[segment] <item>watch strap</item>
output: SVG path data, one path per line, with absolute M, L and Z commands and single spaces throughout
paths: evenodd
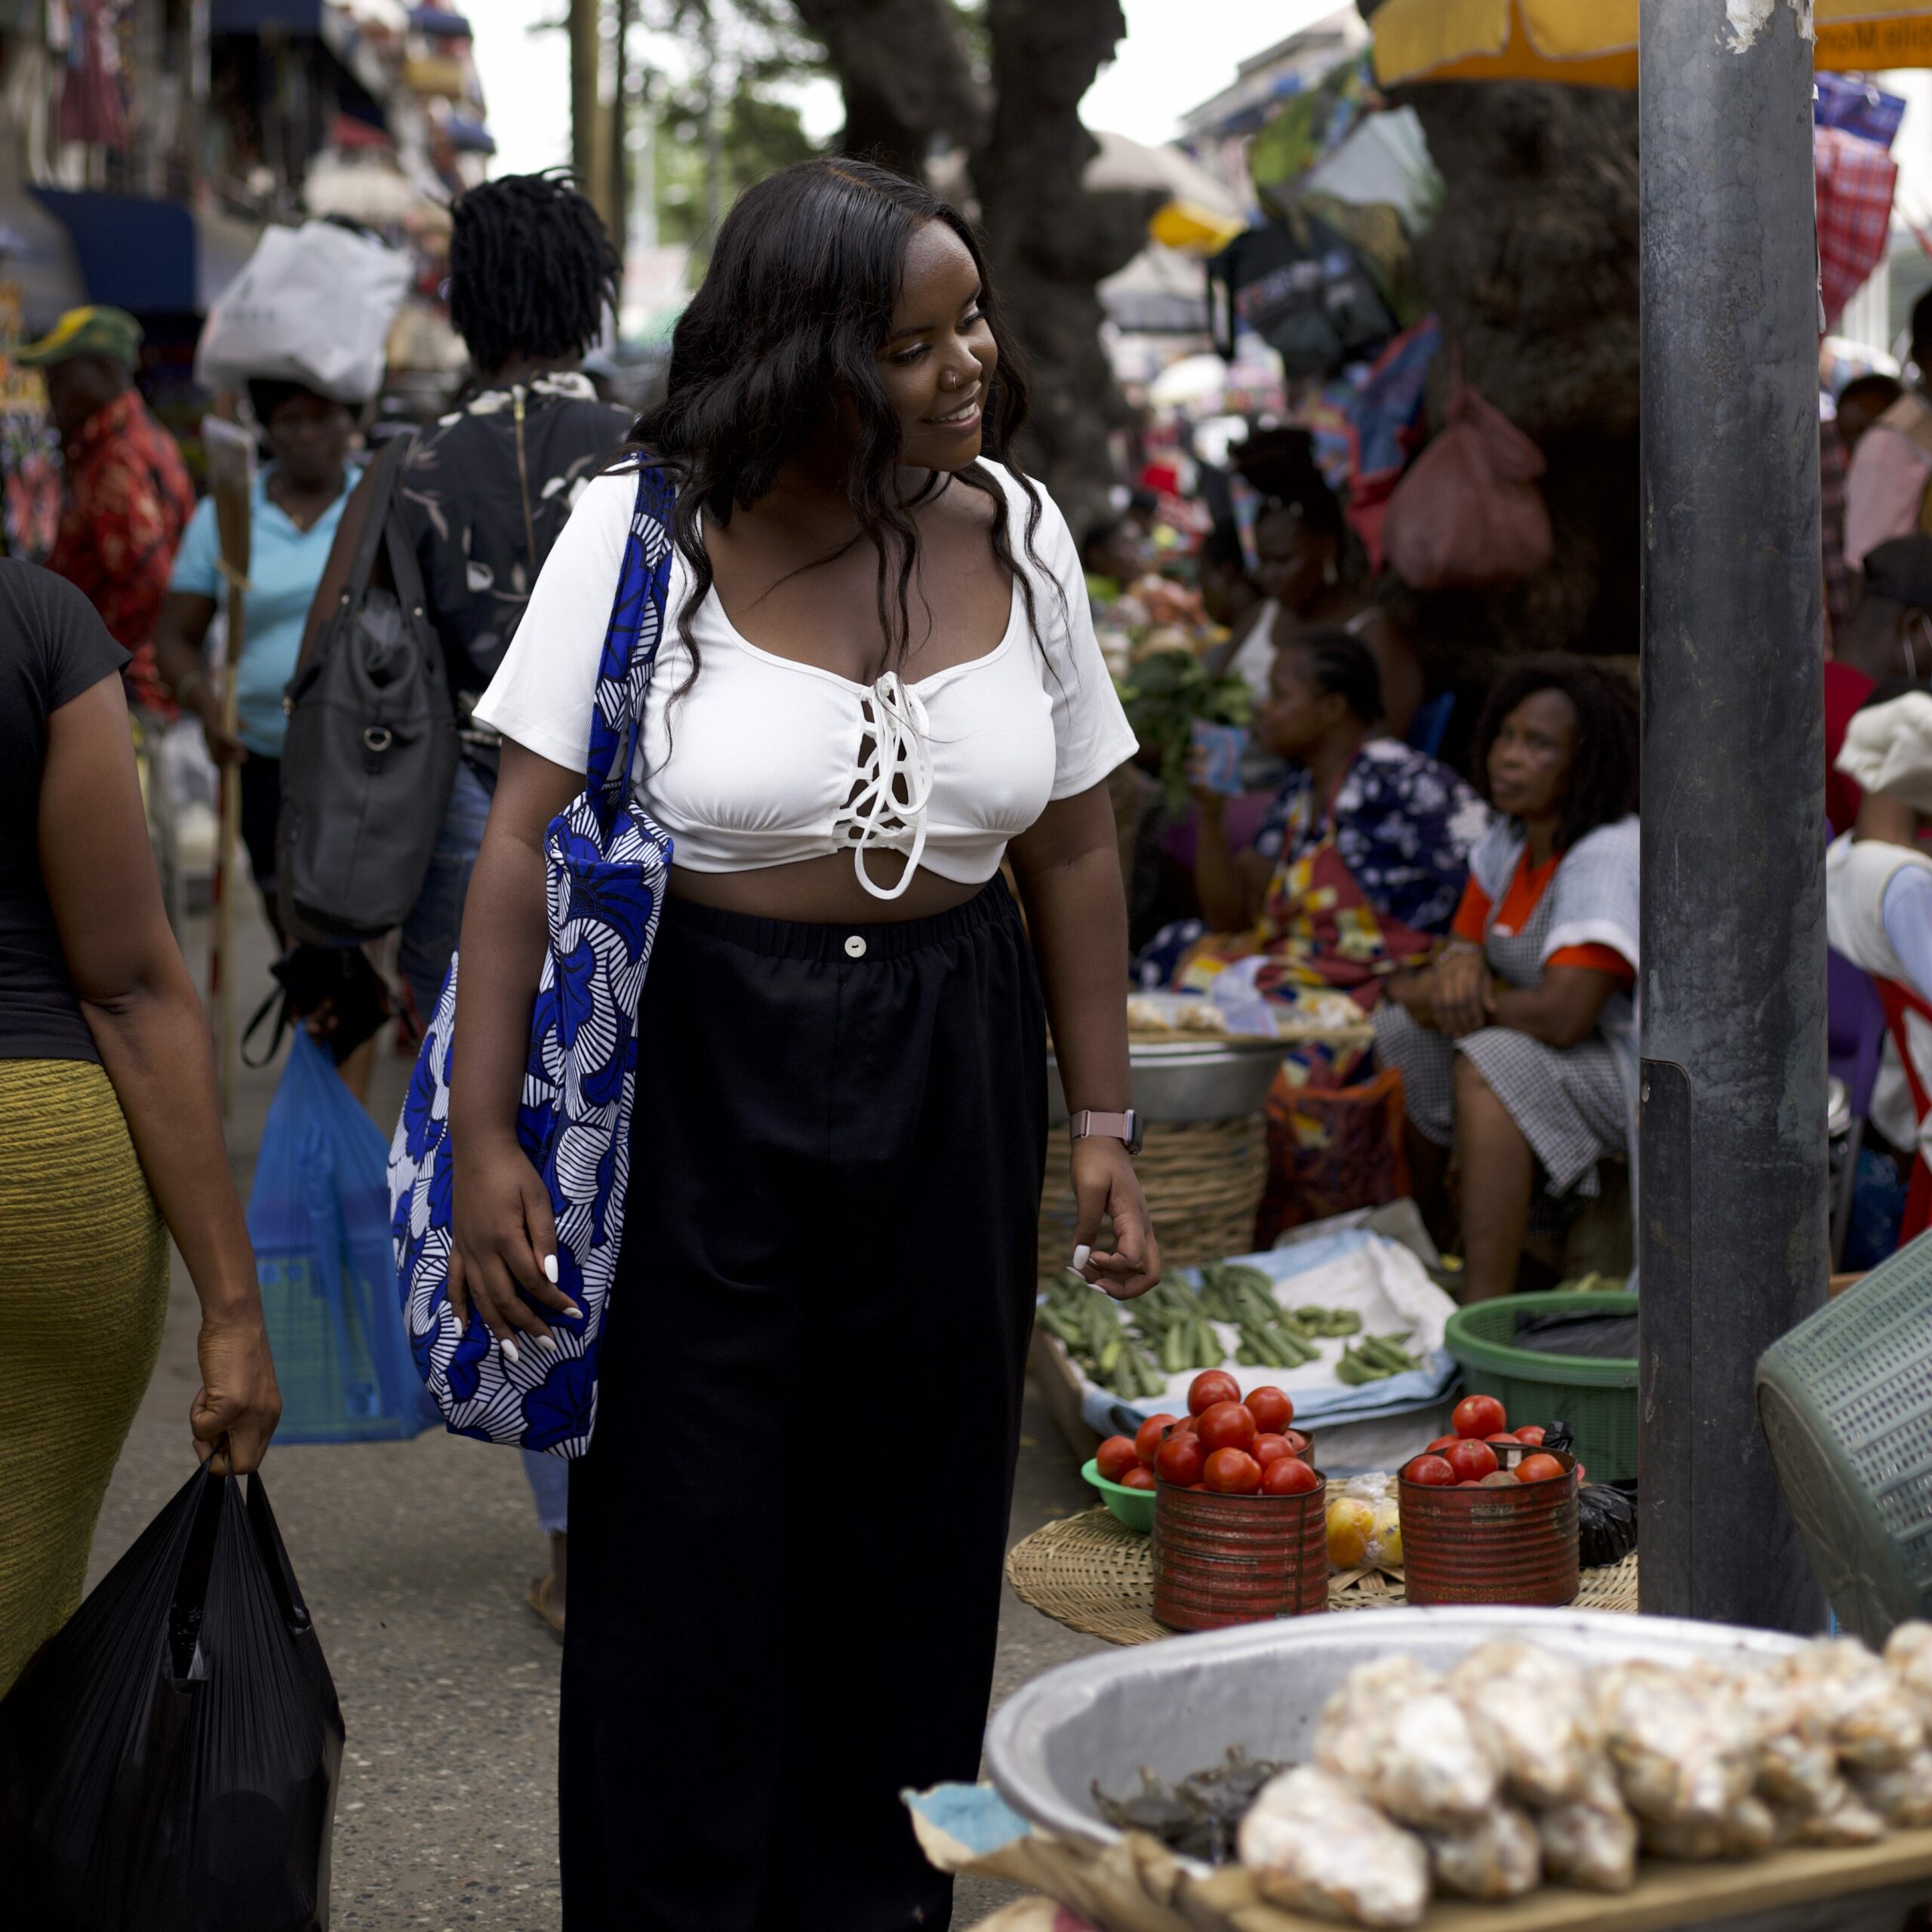
M 1072 1115 L 1069 1121 L 1071 1137 L 1075 1140 L 1097 1137 L 1118 1138 L 1125 1143 L 1132 1138 L 1134 1121 L 1131 1112 L 1104 1112 L 1083 1109 Z

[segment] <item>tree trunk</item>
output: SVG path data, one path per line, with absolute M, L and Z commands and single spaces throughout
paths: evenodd
M 949 0 L 795 0 L 800 19 L 824 42 L 831 64 L 839 78 L 847 115 L 841 149 L 918 179 L 935 143 L 947 140 L 970 147 L 983 126 L 986 105 Z
M 1099 337 L 1103 312 L 1095 285 L 1129 261 L 1146 242 L 1147 220 L 1162 198 L 1157 192 L 1088 192 L 1081 178 L 1097 146 L 1078 118 L 1080 100 L 1127 29 L 1118 0 L 990 0 L 986 13 L 993 46 L 994 113 L 986 138 L 973 149 L 971 165 L 990 252 L 990 268 L 1008 323 L 1027 350 L 1033 374 L 1032 451 L 1022 453 L 1054 495 L 1077 534 L 1106 515 L 1113 473 L 1107 432 L 1130 420 Z

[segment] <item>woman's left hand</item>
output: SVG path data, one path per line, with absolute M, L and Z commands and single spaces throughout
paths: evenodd
M 1089 1251 L 1075 1272 L 1115 1300 L 1131 1300 L 1157 1284 L 1161 1272 L 1158 1246 L 1143 1194 L 1124 1143 L 1118 1140 L 1097 1135 L 1075 1141 L 1072 1151 L 1072 1177 L 1077 1208 L 1076 1249 Z M 1115 1245 L 1111 1252 L 1092 1248 L 1103 1216 L 1111 1220 Z

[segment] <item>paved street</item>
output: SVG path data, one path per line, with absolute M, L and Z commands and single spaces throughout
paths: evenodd
M 266 1466 L 268 1488 L 325 1647 L 349 1730 L 334 1857 L 334 1924 L 343 1932 L 487 1925 L 509 1932 L 553 1932 L 561 1922 L 555 1860 L 555 1739 L 560 1646 L 524 1604 L 522 1592 L 546 1557 L 517 1457 L 437 1432 L 402 1444 L 275 1449 Z M 193 1294 L 177 1263 L 161 1364 L 116 1472 L 95 1542 L 94 1577 L 104 1572 L 192 1469 L 186 1417 L 196 1385 Z M 1011 1534 L 1015 1538 L 1088 1500 L 1069 1453 L 1035 1401 L 1029 1401 Z M 1102 1647 L 1063 1630 L 1010 1597 L 1003 1606 L 998 1697 L 1053 1664 Z M 278 1066 L 242 1075 L 229 1146 L 244 1198 Z M 260 997 L 271 946 L 266 928 L 251 916 L 244 924 L 244 1011 Z M 962 1884 L 954 1924 L 969 1927 L 1011 1894 L 1007 1887 Z M 374 1100 L 386 1118 L 399 1103 L 408 1069 L 387 1052 L 380 1061 Z M 203 940 L 199 923 L 189 933 L 191 962 L 200 973 Z

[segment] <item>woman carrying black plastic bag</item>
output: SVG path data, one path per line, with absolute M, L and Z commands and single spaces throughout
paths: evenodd
M 248 1239 L 222 1140 L 208 1025 L 164 912 L 118 671 L 128 658 L 78 591 L 38 566 L 0 559 L 0 1694 L 80 1601 L 94 1524 L 115 1460 L 154 1367 L 168 1300 L 168 1234 L 175 1235 L 202 1303 L 201 1387 L 189 1417 L 197 1452 L 205 1459 L 225 1432 L 241 1470 L 257 1465 L 280 1412 Z
M 950 1887 L 919 1856 L 899 1790 L 976 1774 L 995 1645 L 999 1582 L 1035 1275 L 1035 1232 L 1045 1143 L 1044 994 L 1074 1119 L 1080 1246 L 1069 1259 L 1112 1295 L 1137 1295 L 1158 1278 L 1158 1254 L 1131 1158 L 1123 890 L 1105 778 L 1135 747 L 1093 635 L 1075 547 L 1062 515 L 1014 462 L 1026 392 L 966 223 L 921 187 L 863 163 L 803 163 L 740 197 L 675 334 L 666 401 L 639 424 L 638 440 L 675 481 L 676 561 L 632 786 L 677 849 L 642 1002 L 626 1216 L 589 1454 L 575 1464 L 559 1775 L 565 1924 L 576 1932 L 900 1932 L 946 1922 Z M 564 531 L 478 715 L 505 737 L 501 779 L 468 899 L 454 1068 L 454 1255 L 449 1286 L 512 1346 L 541 1346 L 555 1238 L 547 1192 L 513 1134 L 545 931 L 543 833 L 584 783 L 592 694 L 638 488 L 634 467 L 593 481 Z M 998 874 L 1004 854 L 1020 881 L 1026 924 Z M 1116 1246 L 1092 1248 L 1106 1214 Z

